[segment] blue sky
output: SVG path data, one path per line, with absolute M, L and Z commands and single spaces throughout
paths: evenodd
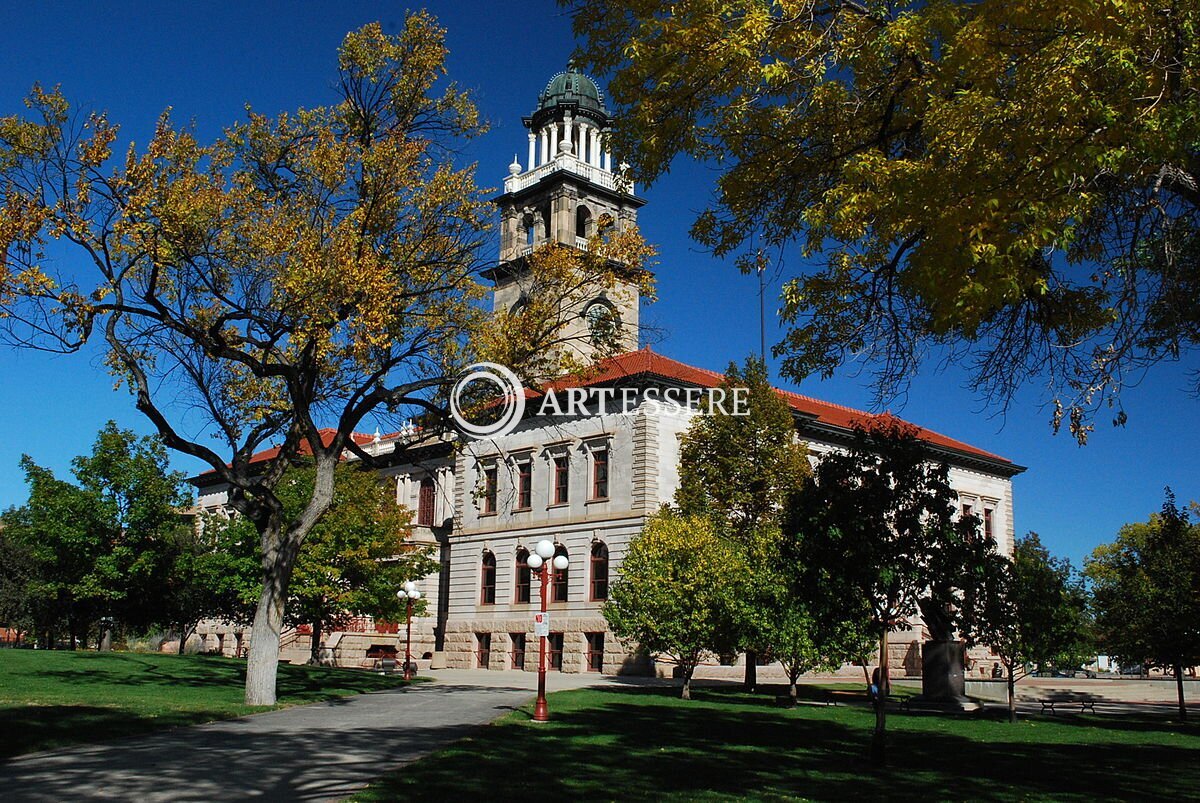
M 337 44 L 348 30 L 375 19 L 394 32 L 403 20 L 404 4 L 340 2 L 145 4 L 50 3 L 6 4 L 0 11 L 0 29 L 7 32 L 0 75 L 0 115 L 16 113 L 32 82 L 61 85 L 72 102 L 89 109 L 106 109 L 128 139 L 144 143 L 160 111 L 171 105 L 176 121 L 194 120 L 203 138 L 242 116 L 246 102 L 267 113 L 330 102 Z M 1161 505 L 1163 486 L 1172 485 L 1181 501 L 1200 498 L 1196 465 L 1200 436 L 1192 423 L 1200 404 L 1184 392 L 1191 364 L 1160 366 L 1124 397 L 1130 421 L 1123 430 L 1101 424 L 1086 448 L 1066 436 L 1051 437 L 1043 393 L 1034 383 L 1001 418 L 963 388 L 960 373 L 928 371 L 915 380 L 904 403 L 891 408 L 907 419 L 1000 454 L 1030 468 L 1014 480 L 1017 532 L 1038 531 L 1052 550 L 1078 561 L 1125 522 L 1143 519 Z M 643 319 L 661 328 L 665 336 L 655 350 L 689 363 L 718 370 L 758 349 L 757 281 L 702 253 L 687 237 L 687 226 L 707 196 L 713 175 L 699 166 L 681 164 L 644 195 L 649 201 L 639 218 L 645 235 L 660 248 L 659 301 L 643 311 Z M 573 46 L 569 21 L 552 1 L 520 3 L 427 3 L 448 29 L 450 77 L 471 88 L 494 129 L 466 154 L 480 163 L 479 182 L 498 187 L 515 152 L 524 161 L 527 140 L 519 118 L 530 112 L 547 80 L 564 66 Z M 17 463 L 23 452 L 66 475 L 71 456 L 88 451 L 97 430 L 109 418 L 144 433 L 150 431 L 124 391 L 117 391 L 93 352 L 62 357 L 0 349 L 0 507 L 21 503 L 27 494 Z M 814 396 L 864 409 L 872 398 L 864 380 L 847 371 L 832 380 L 783 385 Z M 189 472 L 199 467 L 181 457 L 175 466 Z M 769 316 L 768 339 L 780 330 Z

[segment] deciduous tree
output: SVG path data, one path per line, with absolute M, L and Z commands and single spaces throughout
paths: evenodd
M 778 536 L 778 524 L 788 498 L 810 473 L 806 448 L 799 442 L 791 409 L 769 382 L 763 361 L 751 356 L 742 369 L 731 363 L 717 391 L 724 394 L 722 405 L 712 404 L 693 419 L 680 444 L 680 484 L 675 496 L 677 506 L 684 514 L 710 516 L 722 535 L 732 539 L 749 560 L 757 541 Z M 774 627 L 755 612 L 768 608 L 771 583 L 759 583 L 777 570 L 753 561 L 752 569 L 740 584 L 738 595 L 746 615 L 739 617 L 742 627 L 742 649 L 746 652 L 745 687 L 752 692 L 756 684 L 756 657 L 768 640 L 762 627 Z M 773 547 L 765 552 L 777 554 Z
M 616 636 L 654 656 L 663 656 L 677 663 L 682 680 L 682 699 L 690 699 L 692 675 L 704 652 L 730 652 L 738 646 L 734 618 L 734 600 L 739 578 L 746 569 L 729 539 L 721 537 L 709 517 L 690 516 L 665 508 L 648 519 L 641 534 L 632 541 L 623 560 L 620 579 L 613 583 L 603 612 Z
M 393 491 L 379 480 L 374 472 L 354 465 L 342 465 L 335 473 L 333 500 L 327 512 L 311 532 L 298 559 L 290 589 L 286 622 L 294 625 L 312 625 L 311 662 L 319 661 L 322 634 L 343 625 L 351 616 L 368 616 L 394 621 L 403 616 L 405 606 L 397 599 L 397 592 L 406 580 L 422 578 L 437 571 L 440 565 L 431 557 L 429 548 L 411 543 L 411 512 L 397 505 Z M 312 468 L 303 466 L 287 470 L 278 489 L 288 511 L 301 510 L 311 495 L 315 473 Z M 226 539 L 240 532 L 242 540 L 252 544 L 253 527 L 243 520 L 232 521 Z
M 1156 666 L 1171 671 L 1176 678 L 1180 718 L 1187 719 L 1183 679 L 1184 669 L 1200 664 L 1200 525 L 1190 523 L 1187 512 L 1176 505 L 1174 495 L 1168 487 L 1162 510 L 1147 522 L 1126 525 L 1120 529 L 1116 541 L 1096 548 L 1084 571 L 1093 582 L 1101 640 L 1108 651 L 1122 662 Z
M 871 633 L 879 644 L 880 700 L 877 710 L 876 735 L 884 734 L 888 688 L 888 636 L 920 613 L 934 640 L 951 639 L 972 594 L 976 567 L 995 545 L 979 533 L 979 521 L 973 516 L 956 516 L 957 495 L 949 485 L 947 464 L 935 462 L 916 434 L 916 427 L 887 416 L 859 426 L 854 444 L 845 452 L 829 452 L 820 458 L 810 482 L 796 495 L 790 508 L 787 531 L 795 535 L 795 558 L 810 570 L 805 581 L 813 612 L 829 626 L 850 623 L 851 630 Z
M 346 451 L 373 465 L 376 461 L 351 436 L 367 415 L 423 416 L 428 432 L 446 417 L 445 393 L 464 365 L 496 351 L 516 369 L 562 337 L 570 307 L 548 302 L 531 308 L 554 311 L 552 321 L 487 314 L 480 280 L 491 206 L 472 178 L 474 167 L 457 165 L 455 146 L 485 130 L 467 93 L 444 81 L 445 33 L 428 13 L 412 13 L 394 37 L 374 23 L 348 34 L 339 50 L 335 103 L 271 117 L 254 111 L 207 145 L 164 113 L 147 145 L 113 159 L 118 130 L 103 113 L 80 117 L 59 90 L 33 89 L 26 114 L 0 118 L 0 311 L 8 338 L 18 344 L 74 351 L 95 337 L 103 340 L 107 362 L 169 447 L 205 462 L 229 489 L 229 504 L 259 532 L 262 580 L 246 677 L 246 702 L 273 705 L 279 641 L 289 585 L 302 544 L 334 497 L 334 470 Z M 604 284 L 618 266 L 633 271 L 641 248 L 631 230 L 609 232 L 585 251 L 571 250 L 574 266 Z M 303 454 L 311 460 L 316 474 L 310 501 L 291 516 L 276 489 L 286 468 Z M 66 241 L 83 260 L 54 276 L 46 259 L 50 241 Z M 273 458 L 251 463 L 252 456 L 274 445 Z M 533 273 L 543 267 L 540 257 L 529 261 Z
M 964 631 L 973 642 L 990 646 L 999 657 L 1005 673 L 1010 721 L 1016 721 L 1015 683 L 1025 676 L 1026 664 L 1059 663 L 1060 656 L 1081 651 L 1088 634 L 1086 618 L 1086 597 L 1069 561 L 1064 558 L 1056 558 L 1043 546 L 1037 533 L 1032 532 L 1015 541 L 1013 558 L 993 552 L 976 570 L 979 576 L 973 587 L 976 598 L 970 600 L 964 611 Z
M 31 490 L 26 506 L 6 512 L 2 520 L 7 538 L 24 558 L 23 591 L 26 609 L 46 647 L 53 646 L 53 634 L 65 625 L 70 645 L 85 643 L 90 626 L 103 616 L 112 617 L 125 628 L 141 629 L 158 622 L 163 600 L 162 589 L 170 567 L 172 537 L 184 524 L 180 516 L 187 499 L 181 489 L 181 475 L 168 471 L 165 449 L 156 437 L 139 437 L 109 421 L 98 434 L 90 455 L 76 457 L 71 463 L 78 486 L 59 479 L 25 455 L 21 463 Z
M 1102 405 L 1119 405 L 1119 391 L 1148 365 L 1177 357 L 1200 343 L 1200 62 L 1200 8 L 1195 3 L 1099 2 L 1064 3 L 940 0 L 924 3 L 690 0 L 665 5 L 634 0 L 560 0 L 573 13 L 581 63 L 607 77 L 615 116 L 614 145 L 640 182 L 655 181 L 679 156 L 697 157 L 716 171 L 714 199 L 692 226 L 693 237 L 718 255 L 739 255 L 743 269 L 758 270 L 791 247 L 781 315 L 792 326 L 776 349 L 791 377 L 830 373 L 849 359 L 874 361 L 880 395 L 893 395 L 931 352 L 959 360 L 984 395 L 1005 400 L 1031 375 L 1050 376 L 1056 413 L 1082 442 Z

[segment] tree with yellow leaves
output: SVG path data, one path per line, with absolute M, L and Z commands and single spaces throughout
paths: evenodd
M 881 399 L 898 391 L 930 352 L 959 361 L 983 395 L 1004 402 L 1032 375 L 1049 377 L 1056 430 L 1062 422 L 1083 442 L 1100 408 L 1113 406 L 1115 424 L 1125 422 L 1118 395 L 1151 365 L 1200 346 L 1200 12 L 1196 1 L 1097 0 L 1057 3 L 997 0 L 896 3 L 877 0 L 682 0 L 667 5 L 639 0 L 560 0 L 573 14 L 583 64 L 611 78 L 609 96 L 616 109 L 615 149 L 642 183 L 661 177 L 680 154 L 703 160 L 717 171 L 714 202 L 696 220 L 691 234 L 718 255 L 739 255 L 743 269 L 758 270 L 787 248 L 797 248 L 805 266 L 784 285 L 781 314 L 791 328 L 775 350 L 792 378 L 831 373 L 850 358 L 874 362 Z
M 246 684 L 247 704 L 273 705 L 279 640 L 290 578 L 303 542 L 334 498 L 334 469 L 345 453 L 374 461 L 350 435 L 372 411 L 424 416 L 430 430 L 446 418 L 446 390 L 464 365 L 498 351 L 516 370 L 553 345 L 562 332 L 564 305 L 548 303 L 558 317 L 497 334 L 498 323 L 483 309 L 482 254 L 491 210 L 469 167 L 454 164 L 455 142 L 481 134 L 485 128 L 468 94 L 444 82 L 445 32 L 429 14 L 413 12 L 395 37 L 373 23 L 347 35 L 339 51 L 336 103 L 270 117 L 253 111 L 208 145 L 164 113 L 145 148 L 130 145 L 123 159 L 112 156 L 119 130 L 101 113 L 81 118 L 58 89 L 33 88 L 26 114 L 0 118 L 0 322 L 10 343 L 70 351 L 102 338 L 108 364 L 169 447 L 206 462 L 229 489 L 229 505 L 254 525 L 261 539 L 263 590 L 255 613 Z M 604 283 L 623 255 L 640 253 L 624 231 L 574 253 L 573 267 Z M 301 455 L 312 461 L 313 489 L 307 503 L 290 512 L 276 490 L 285 470 Z M 83 259 L 59 277 L 48 269 L 46 252 L 53 241 L 69 243 Z M 531 271 L 561 271 L 561 257 L 532 258 Z M 275 457 L 251 463 L 252 456 L 275 442 Z

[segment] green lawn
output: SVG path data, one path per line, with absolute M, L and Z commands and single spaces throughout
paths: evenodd
M 245 661 L 225 658 L 158 654 L 45 651 L 2 649 L 0 657 L 0 758 L 69 744 L 100 741 L 164 728 L 230 718 L 262 710 L 242 704 Z M 400 685 L 402 679 L 355 671 L 280 664 L 277 696 L 281 707 L 314 702 Z
M 857 706 L 776 708 L 773 697 L 702 688 L 691 703 L 676 699 L 668 689 L 610 689 L 563 692 L 550 696 L 551 724 L 532 724 L 529 710 L 515 712 L 438 754 L 397 771 L 354 799 L 362 801 L 417 800 L 434 793 L 438 799 L 537 800 L 710 800 L 857 799 L 990 800 L 1200 799 L 1200 727 L 1160 719 L 1117 716 L 1029 717 L 1013 726 L 1001 719 L 890 713 L 885 767 L 876 769 L 868 759 L 873 714 Z

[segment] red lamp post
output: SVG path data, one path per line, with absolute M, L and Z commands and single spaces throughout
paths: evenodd
M 568 558 L 564 555 L 555 556 L 555 547 L 552 541 L 542 539 L 535 547 L 534 553 L 527 558 L 530 569 L 539 570 L 540 590 L 540 616 L 535 622 L 535 632 L 539 641 L 538 688 L 533 720 L 537 722 L 549 721 L 548 707 L 545 694 L 547 641 L 549 633 L 549 623 L 547 614 L 548 588 L 552 578 L 551 568 L 564 571 L 569 565 Z
M 411 631 L 413 604 L 422 595 L 413 581 L 406 581 L 397 596 L 406 600 L 406 640 L 405 661 L 403 673 L 403 679 L 409 682 L 412 678 Z

